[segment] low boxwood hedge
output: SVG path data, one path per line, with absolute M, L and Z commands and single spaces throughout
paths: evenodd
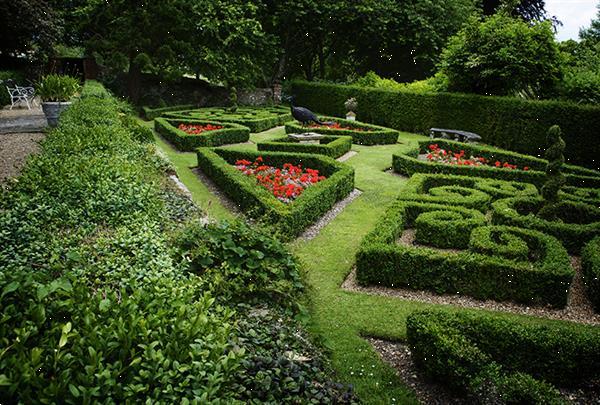
M 538 189 L 532 184 L 464 176 L 436 174 L 414 174 L 403 188 L 403 193 L 399 196 L 400 200 L 427 202 L 462 206 L 483 211 L 488 209 L 491 202 L 497 199 L 518 196 L 538 196 Z
M 418 366 L 424 369 L 427 375 L 463 393 L 469 394 L 473 402 L 482 403 L 556 404 L 568 402 L 551 383 L 559 387 L 573 387 L 600 377 L 600 330 L 593 327 L 569 323 L 547 322 L 537 323 L 526 320 L 508 319 L 504 316 L 467 312 L 453 313 L 429 310 L 413 312 L 407 319 L 407 336 L 414 360 Z
M 409 176 L 415 173 L 435 173 L 464 175 L 532 183 L 541 188 L 546 178 L 545 171 L 546 161 L 538 158 L 482 145 L 476 145 L 440 139 L 425 141 L 420 141 L 418 146 L 400 155 L 393 155 L 393 168 L 395 172 Z M 520 168 L 528 167 L 528 170 L 498 168 L 493 166 L 476 166 L 453 165 L 417 159 L 418 155 L 428 153 L 428 146 L 432 144 L 437 144 L 442 148 L 456 152 L 463 150 L 469 155 L 483 157 L 492 162 L 497 161 L 515 164 Z M 571 165 L 564 165 L 563 170 L 568 185 L 591 188 L 600 187 L 600 173 L 594 170 Z
M 587 244 L 582 251 L 581 255 L 582 269 L 585 283 L 587 288 L 588 296 L 597 312 L 600 312 L 600 237 L 597 237 Z
M 238 107 L 235 111 L 231 111 L 229 107 L 223 107 L 201 108 L 197 109 L 165 113 L 164 117 L 169 118 L 184 119 L 196 119 L 212 121 L 234 123 L 248 127 L 252 133 L 258 133 L 282 125 L 291 119 L 291 114 L 289 109 L 282 106 L 276 107 Z
M 307 127 L 296 121 L 290 121 L 285 123 L 285 127 L 286 133 L 295 133 L 314 132 L 327 135 L 344 136 L 351 136 L 354 144 L 367 145 L 390 144 L 394 144 L 398 141 L 399 132 L 392 129 L 356 121 L 347 120 L 335 117 L 323 116 L 319 116 L 320 120 L 326 122 L 337 122 L 344 126 L 352 128 L 358 128 L 361 130 L 336 129 L 325 127 Z
M 280 231 L 282 237 L 288 238 L 296 236 L 328 211 L 335 203 L 348 195 L 354 189 L 354 169 L 327 157 L 307 154 L 296 154 L 280 152 L 257 152 L 204 148 L 197 149 L 198 167 L 218 185 L 231 199 L 252 216 L 261 218 L 267 223 L 275 226 Z M 260 155 L 266 164 L 281 168 L 285 163 L 300 164 L 304 167 L 319 170 L 327 179 L 306 189 L 302 195 L 291 203 L 286 204 L 278 200 L 267 190 L 256 184 L 256 180 L 243 174 L 233 166 L 238 159 L 245 159 L 253 161 Z
M 152 108 L 147 106 L 142 106 L 142 110 L 144 117 L 148 120 L 152 120 L 161 116 L 165 113 L 170 112 L 183 110 L 187 110 L 195 107 L 193 104 L 186 104 L 184 105 L 179 105 L 163 107 L 156 108 Z
M 510 300 L 532 304 L 547 304 L 557 307 L 565 307 L 567 300 L 567 291 L 574 275 L 568 254 L 557 239 L 537 231 L 510 227 L 487 226 L 480 230 L 479 225 L 484 221 L 482 212 L 462 207 L 407 201 L 397 201 L 389 208 L 384 216 L 363 240 L 357 255 L 357 280 L 362 285 L 402 286 L 414 289 L 432 290 L 438 293 L 455 293 L 468 295 L 480 299 Z M 423 246 L 406 246 L 396 242 L 404 230 L 415 226 L 427 235 L 424 241 L 435 246 L 462 247 L 469 243 L 469 251 L 441 251 Z M 522 257 L 519 251 L 511 255 L 511 248 L 521 249 L 524 243 L 528 249 L 527 260 L 514 260 Z M 493 233 L 485 240 L 477 240 L 487 233 Z M 522 239 L 520 243 L 514 245 L 514 239 Z M 428 212 L 441 212 L 434 216 Z M 425 221 L 430 227 L 422 227 Z M 499 248 L 493 245 L 507 245 Z
M 210 147 L 230 144 L 248 142 L 251 131 L 246 127 L 237 124 L 200 120 L 184 120 L 161 118 L 156 118 L 154 121 L 155 130 L 169 141 L 180 151 L 192 151 L 198 147 Z M 209 124 L 222 126 L 223 129 L 208 131 L 200 135 L 191 135 L 177 128 L 181 123 L 188 124 L 197 124 L 204 125 Z
M 348 136 L 325 136 L 318 144 L 308 143 L 302 143 L 292 140 L 288 137 L 280 137 L 267 142 L 261 142 L 257 144 L 258 151 L 272 151 L 291 152 L 317 154 L 328 156 L 332 158 L 338 158 L 351 150 L 352 144 L 352 138 Z
M 558 238 L 569 252 L 577 254 L 584 245 L 596 236 L 600 236 L 600 208 L 595 206 L 575 201 L 564 200 L 557 203 L 553 210 L 558 219 L 550 220 L 542 218 L 536 215 L 544 205 L 544 200 L 540 197 L 516 197 L 498 200 L 492 203 L 492 221 L 496 224 L 502 224 L 531 229 L 535 229 Z

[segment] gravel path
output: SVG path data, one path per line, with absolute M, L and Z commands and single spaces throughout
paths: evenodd
M 321 230 L 343 211 L 345 207 L 349 204 L 355 199 L 363 193 L 359 189 L 354 189 L 346 198 L 338 202 L 324 215 L 320 219 L 307 229 L 300 235 L 298 239 L 303 240 L 310 240 L 317 236 Z
M 336 160 L 340 162 L 344 162 L 348 160 L 354 156 L 358 154 L 358 152 L 354 151 L 350 151 L 337 158 Z
M 23 108 L 14 107 L 13 110 L 4 109 L 0 109 L 0 134 L 11 133 L 28 133 L 41 132 L 47 125 L 46 119 L 40 107 L 35 107 L 30 110 Z
M 39 151 L 39 143 L 46 135 L 42 133 L 15 133 L 11 134 L 0 134 L 0 183 L 5 182 L 8 178 L 18 176 L 26 161 L 28 156 Z

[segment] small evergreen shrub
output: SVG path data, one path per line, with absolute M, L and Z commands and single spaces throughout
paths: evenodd
M 338 158 L 351 150 L 352 144 L 352 138 L 348 136 L 326 136 L 320 140 L 320 144 L 302 143 L 292 140 L 288 137 L 277 138 L 267 142 L 261 142 L 257 144 L 258 151 L 269 151 L 292 152 L 324 155 L 333 158 Z
M 219 146 L 227 144 L 248 142 L 250 134 L 249 128 L 237 124 L 200 120 L 182 120 L 162 118 L 156 118 L 154 121 L 155 130 L 175 146 L 179 151 L 192 151 L 198 147 L 204 147 Z M 207 131 L 201 134 L 189 134 L 178 128 L 181 123 L 186 124 L 211 125 L 224 127 L 222 129 Z

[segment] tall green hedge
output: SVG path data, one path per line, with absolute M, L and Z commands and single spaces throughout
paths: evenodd
M 596 312 L 600 312 L 600 237 L 597 237 L 587 244 L 582 251 L 581 257 L 584 280 L 587 287 L 588 295 L 595 308 Z
M 543 153 L 546 133 L 549 127 L 556 124 L 562 128 L 567 146 L 565 157 L 571 163 L 597 168 L 600 151 L 598 132 L 600 125 L 600 107 L 555 101 L 531 101 L 508 97 L 496 97 L 451 93 L 437 93 L 421 94 L 408 92 L 300 81 L 293 81 L 290 89 L 296 97 L 296 103 L 324 114 L 343 116 L 344 112 L 344 101 L 350 97 L 356 97 L 359 104 L 358 119 L 399 130 L 421 133 L 425 133 L 432 127 L 438 127 L 471 131 L 481 135 L 483 142 L 515 151 L 539 156 Z

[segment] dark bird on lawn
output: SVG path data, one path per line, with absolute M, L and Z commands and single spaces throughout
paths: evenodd
M 291 113 L 293 117 L 298 121 L 302 123 L 302 125 L 306 125 L 310 123 L 310 122 L 314 122 L 321 125 L 326 124 L 321 121 L 318 118 L 313 112 L 308 109 L 304 107 L 300 107 L 294 106 L 294 98 L 289 96 L 288 100 L 290 101 Z

